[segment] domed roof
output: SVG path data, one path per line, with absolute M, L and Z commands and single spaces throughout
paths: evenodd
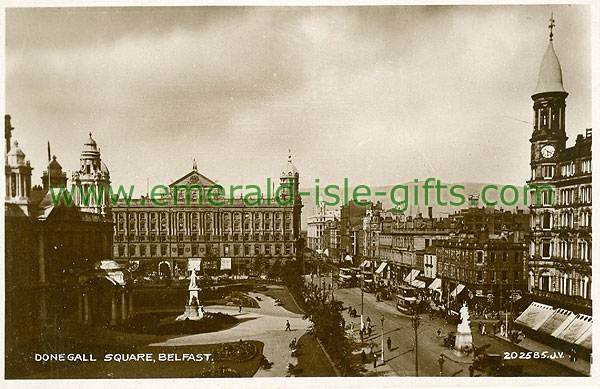
M 537 86 L 533 95 L 544 93 L 557 92 L 567 93 L 563 86 L 562 71 L 560 63 L 553 46 L 553 42 L 550 41 L 542 61 L 539 74 Z
M 84 148 L 83 150 L 84 152 L 89 151 L 94 152 L 98 152 L 97 145 L 96 141 L 92 138 L 92 135 L 90 131 L 89 136 L 89 137 L 84 144 Z
M 62 167 L 57 160 L 57 157 L 54 155 L 51 162 L 49 163 L 48 168 L 54 170 L 62 170 Z
M 20 149 L 18 145 L 18 141 L 15 140 L 8 154 L 7 153 L 8 160 L 8 164 L 11 166 L 18 166 L 25 165 L 25 153 Z
M 286 176 L 291 177 L 295 176 L 298 172 L 298 171 L 292 162 L 291 152 L 288 157 L 288 161 L 282 172 L 282 176 Z
M 107 167 L 103 161 L 101 161 L 101 170 L 104 174 L 105 173 L 109 174 L 109 171 Z

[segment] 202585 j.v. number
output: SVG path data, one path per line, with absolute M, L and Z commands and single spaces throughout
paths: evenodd
M 519 352 L 514 351 L 512 352 L 504 352 L 504 360 L 513 359 L 558 359 L 564 357 L 564 353 L 556 351 L 552 352 L 547 351 L 537 352 L 539 351 Z

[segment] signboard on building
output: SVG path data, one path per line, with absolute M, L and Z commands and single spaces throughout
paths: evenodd
M 221 264 L 220 269 L 223 270 L 231 270 L 232 268 L 232 259 L 230 258 L 221 258 Z
M 201 269 L 201 258 L 189 258 L 188 261 L 188 266 L 187 270 L 190 271 L 194 270 L 199 272 Z

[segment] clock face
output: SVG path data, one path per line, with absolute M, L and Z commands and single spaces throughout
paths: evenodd
M 541 152 L 542 156 L 545 158 L 550 158 L 554 156 L 555 152 L 555 147 L 551 145 L 546 145 L 542 147 Z

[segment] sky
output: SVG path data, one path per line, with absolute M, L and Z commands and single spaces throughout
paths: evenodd
M 528 179 L 532 114 L 531 95 L 535 88 L 540 64 L 548 43 L 548 18 L 555 13 L 554 45 L 562 66 L 565 88 L 568 92 L 566 122 L 569 144 L 591 124 L 591 20 L 589 6 L 533 5 L 519 6 L 244 7 L 16 8 L 6 10 L 6 109 L 16 130 L 12 133 L 34 168 L 34 185 L 47 165 L 47 142 L 69 176 L 78 166 L 80 153 L 89 131 L 97 142 L 114 185 L 135 185 L 137 195 L 146 193 L 146 182 L 166 185 L 191 171 L 194 158 L 202 174 L 224 185 L 265 185 L 266 177 L 279 178 L 290 150 L 303 187 L 312 187 L 317 177 L 322 184 L 341 184 L 346 176 L 352 185 L 391 185 L 433 176 L 445 182 L 487 182 L 521 185 Z

